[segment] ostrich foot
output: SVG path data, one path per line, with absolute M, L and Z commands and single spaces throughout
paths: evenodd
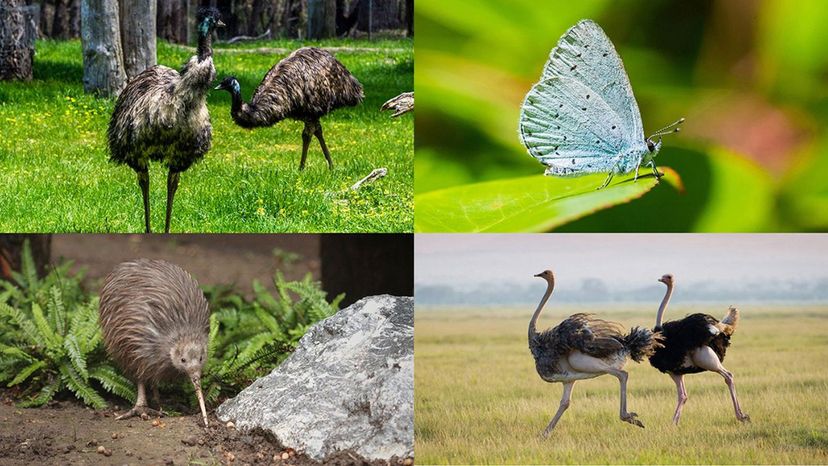
M 638 416 L 637 413 L 632 412 L 630 413 L 626 413 L 621 415 L 621 420 L 643 428 L 645 427 L 641 421 L 635 418 Z
M 741 415 L 737 416 L 737 418 L 740 422 L 745 423 L 750 423 L 751 421 L 750 416 L 747 414 L 742 413 Z
M 121 420 L 129 418 L 136 416 L 144 420 L 149 419 L 149 417 L 159 417 L 163 416 L 163 412 L 159 410 L 152 409 L 145 405 L 137 405 L 127 412 L 117 417 L 116 416 L 116 420 Z

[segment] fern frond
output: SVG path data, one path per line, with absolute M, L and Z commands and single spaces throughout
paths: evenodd
M 56 333 L 60 335 L 66 335 L 65 315 L 66 311 L 64 303 L 62 290 L 56 286 L 52 286 L 49 291 L 50 293 L 50 298 L 47 304 L 47 311 L 49 319 Z
M 207 360 L 209 361 L 214 355 L 217 347 L 219 343 L 218 335 L 220 324 L 218 320 L 218 316 L 215 314 L 211 314 L 209 320 L 209 324 L 210 328 L 209 333 L 209 338 L 207 352 Z
M 7 316 L 11 321 L 15 325 L 20 329 L 26 338 L 28 343 L 35 346 L 41 346 L 43 342 L 38 330 L 32 322 L 23 312 L 4 303 L 0 303 L 0 316 Z
M 0 354 L 6 355 L 18 361 L 32 362 L 36 360 L 35 358 L 18 347 L 10 346 L 0 343 Z
M 281 327 L 276 319 L 271 315 L 266 312 L 258 303 L 254 303 L 254 312 L 262 326 L 263 326 L 272 333 L 277 335 L 281 338 L 284 338 L 284 333 Z
M 63 387 L 63 383 L 62 379 L 58 377 L 58 378 L 43 386 L 35 398 L 15 404 L 17 406 L 23 408 L 43 406 L 51 400 L 55 394 Z
M 33 301 L 32 306 L 32 314 L 33 320 L 40 334 L 41 339 L 49 349 L 54 350 L 61 344 L 61 338 L 58 337 L 50 326 L 45 317 L 39 304 Z
M 70 335 L 64 339 L 64 347 L 74 368 L 84 381 L 88 380 L 89 375 L 87 370 L 87 366 L 85 356 L 81 350 L 78 341 L 74 335 Z
M 113 367 L 106 365 L 100 365 L 92 370 L 89 375 L 89 378 L 94 379 L 101 383 L 105 390 L 129 401 L 135 403 L 137 395 L 135 387 L 131 381 L 118 373 Z
M 75 370 L 70 364 L 64 363 L 58 367 L 63 381 L 70 390 L 79 398 L 87 404 L 96 409 L 102 409 L 106 407 L 106 403 L 103 399 Z
M 35 372 L 41 368 L 46 366 L 46 362 L 38 360 L 25 368 L 19 372 L 17 376 L 11 381 L 6 385 L 9 387 L 16 385 L 24 381 Z

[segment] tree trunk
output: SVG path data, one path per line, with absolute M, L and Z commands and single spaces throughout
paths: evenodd
M 46 274 L 51 255 L 51 235 L 34 235 L 12 234 L 0 235 L 0 278 L 7 280 L 11 279 L 11 271 L 15 271 L 19 272 L 21 268 L 21 260 L 24 242 L 29 241 L 33 259 L 38 272 L 38 276 L 42 277 Z
M 397 29 L 402 27 L 401 16 L 400 0 L 362 0 L 360 3 L 358 29 L 372 33 L 384 29 Z
M 353 235 L 327 234 L 320 237 L 320 250 L 322 285 L 330 298 L 342 293 L 346 294 L 342 303 L 343 307 L 351 304 L 364 297 L 380 294 L 389 294 L 403 296 L 413 296 L 414 268 L 413 245 L 413 235 L 397 234 L 357 234 Z
M 156 45 L 156 31 L 157 9 L 156 0 L 125 0 L 120 2 L 120 14 L 121 40 L 123 51 L 124 67 L 128 78 L 133 78 L 148 68 L 157 64 Z
M 32 68 L 38 19 L 36 6 L 25 6 L 23 0 L 4 0 L 4 4 L 0 6 L 0 80 L 9 80 L 16 79 L 28 81 L 32 79 Z
M 119 20 L 119 8 L 117 0 L 82 0 L 81 8 L 83 58 L 84 75 L 83 82 L 85 91 L 104 96 L 118 95 L 126 81 L 126 74 L 124 69 Z
M 336 0 L 308 0 L 308 9 L 307 30 L 309 39 L 319 39 L 335 37 L 336 33 Z
M 407 37 L 413 37 L 414 31 L 414 0 L 405 0 L 405 15 L 407 31 Z
M 80 36 L 80 0 L 69 0 L 69 24 L 70 32 L 69 37 L 76 38 Z
M 69 39 L 69 24 L 67 0 L 55 0 L 55 9 L 52 24 L 52 33 L 51 38 L 56 39 Z

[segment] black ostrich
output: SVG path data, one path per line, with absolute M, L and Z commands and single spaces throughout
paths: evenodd
M 730 307 L 727 315 L 720 321 L 709 315 L 700 313 L 692 314 L 680 320 L 662 323 L 663 314 L 672 295 L 674 284 L 674 277 L 669 273 L 657 280 L 667 285 L 667 291 L 660 305 L 654 330 L 661 333 L 663 337 L 663 347 L 657 349 L 650 359 L 651 365 L 661 371 L 670 375 L 676 385 L 678 398 L 673 423 L 678 424 L 682 409 L 688 398 L 685 388 L 683 375 L 708 371 L 719 373 L 724 379 L 729 389 L 736 417 L 740 421 L 745 422 L 750 420 L 749 416 L 742 412 L 737 396 L 732 373 L 725 369 L 722 363 L 739 319 L 738 309 Z
M 249 103 L 243 103 L 239 83 L 235 77 L 227 77 L 215 88 L 228 91 L 232 97 L 231 115 L 236 124 L 244 128 L 269 127 L 287 118 L 304 122 L 302 137 L 303 145 L 299 170 L 304 169 L 308 148 L 313 135 L 317 138 L 328 164 L 329 170 L 333 168 L 332 158 L 324 140 L 320 118 L 340 107 L 359 105 L 364 97 L 362 85 L 345 67 L 328 52 L 319 48 L 307 47 L 296 50 L 271 68 L 255 91 Z
M 628 358 L 638 362 L 651 355 L 659 343 L 654 334 L 645 328 L 634 327 L 626 334 L 620 324 L 595 318 L 592 314 L 574 314 L 553 328 L 540 332 L 536 331 L 536 324 L 541 311 L 553 291 L 555 280 L 553 271 L 547 270 L 534 276 L 547 280 L 547 289 L 529 323 L 528 332 L 529 347 L 534 358 L 537 372 L 545 382 L 564 384 L 563 395 L 557 412 L 542 434 L 545 438 L 549 435 L 569 405 L 574 383 L 579 380 L 590 379 L 609 373 L 620 381 L 620 419 L 644 428 L 636 413 L 627 411 L 626 397 L 628 374 L 623 368 Z
M 216 74 L 212 59 L 211 36 L 214 28 L 224 26 L 216 8 L 202 8 L 197 13 L 198 37 L 197 55 L 191 57 L 179 72 L 165 66 L 159 65 L 149 68 L 130 80 L 119 96 L 108 129 L 110 160 L 118 164 L 126 164 L 136 171 L 143 196 L 146 232 L 150 233 L 149 184 L 148 166 L 150 161 L 162 162 L 168 169 L 165 232 L 169 232 L 173 201 L 181 173 L 203 157 L 211 146 L 211 126 L 206 101 L 206 95 Z

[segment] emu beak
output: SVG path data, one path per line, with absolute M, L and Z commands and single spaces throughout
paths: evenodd
M 220 84 L 218 85 L 215 87 L 214 86 L 214 90 L 220 90 L 222 89 L 222 85 Z
M 191 380 L 195 388 L 201 411 L 205 427 L 209 427 L 206 411 L 205 403 L 201 388 L 200 374 L 195 374 L 197 375 L 192 376 Z
M 215 26 L 218 27 L 224 27 L 227 25 L 220 19 L 216 22 Z

